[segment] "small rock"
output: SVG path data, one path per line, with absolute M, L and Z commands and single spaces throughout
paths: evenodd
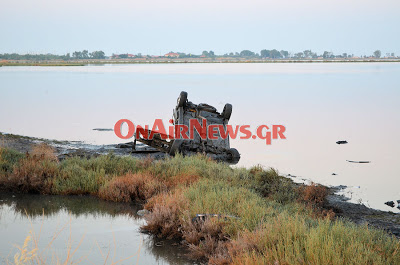
M 129 142 L 127 143 L 121 143 L 116 145 L 116 148 L 132 148 L 134 146 L 134 142 Z
M 397 200 L 397 202 L 400 206 L 400 200 Z
M 109 128 L 95 128 L 91 130 L 102 131 L 115 131 L 113 129 Z
M 332 175 L 338 175 L 336 173 L 332 173 Z
M 340 145 L 341 144 L 345 144 L 349 143 L 345 140 L 343 140 L 335 142 Z
M 154 245 L 158 247 L 160 247 L 164 245 L 164 242 L 162 241 L 158 241 L 160 242 L 156 242 Z
M 388 201 L 383 204 L 387 205 L 391 207 L 394 207 L 395 203 L 392 201 Z
M 151 212 L 145 209 L 141 209 L 143 210 L 140 210 L 136 213 L 140 216 L 143 216 L 150 213 Z

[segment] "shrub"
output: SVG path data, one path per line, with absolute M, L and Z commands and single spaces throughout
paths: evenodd
M 326 187 L 312 183 L 311 185 L 307 186 L 301 186 L 299 189 L 299 199 L 304 202 L 310 204 L 315 205 L 320 207 L 324 205 L 325 204 L 327 195 L 328 195 L 328 191 Z
M 30 156 L 31 154 L 34 158 L 35 157 L 51 161 L 58 161 L 58 159 L 56 155 L 55 149 L 51 146 L 45 143 L 41 143 L 32 146 Z
M 129 173 L 120 177 L 115 177 L 99 190 L 99 197 L 103 199 L 118 202 L 130 202 L 136 200 L 145 200 L 151 198 L 155 194 L 160 192 L 166 189 L 165 185 L 153 177 L 149 174 L 139 173 L 133 174 Z
M 265 170 L 260 166 L 255 166 L 250 169 L 249 172 L 253 177 L 253 182 L 250 186 L 254 189 L 264 197 L 270 197 L 275 200 L 281 203 L 288 203 L 293 201 L 297 199 L 298 195 L 292 181 L 286 178 L 279 175 L 278 171 L 272 168 Z
M 152 208 L 152 212 L 145 216 L 147 223 L 141 228 L 152 233 L 159 237 L 174 238 L 181 238 L 182 236 L 181 228 L 183 211 L 188 208 L 188 201 L 183 195 L 181 190 L 170 193 L 164 193 L 158 197 L 157 201 Z
M 73 194 L 77 195 L 82 194 L 91 194 L 95 195 L 106 180 L 105 175 L 105 171 L 102 169 L 95 171 L 87 170 L 78 164 L 70 163 L 64 166 L 59 166 L 60 170 L 58 175 L 53 181 L 52 193 L 56 194 L 60 194 L 69 195 Z
M 0 183 L 6 181 L 7 176 L 11 173 L 12 173 L 14 167 L 24 156 L 24 155 L 12 149 L 7 148 L 3 147 L 0 146 Z
M 15 166 L 13 171 L 8 178 L 7 182 L 5 185 L 9 188 L 24 192 L 28 192 L 48 194 L 51 190 L 53 179 L 58 173 L 58 169 L 57 162 L 35 157 L 28 156 L 25 158 L 20 160 L 20 162 Z
M 202 213 L 215 214 L 219 214 L 240 217 L 238 218 L 230 218 L 230 222 L 225 227 L 226 232 L 231 235 L 235 235 L 238 229 L 249 228 L 247 229 L 252 229 L 256 227 L 266 215 L 266 201 L 250 190 L 242 187 L 232 186 L 222 181 L 213 181 L 205 179 L 198 182 L 189 187 L 185 192 L 185 197 L 189 200 L 190 206 L 189 212 L 191 217 Z
M 140 159 L 133 157 L 125 157 L 115 156 L 114 154 L 110 153 L 111 154 L 99 156 L 94 158 L 87 159 L 75 157 L 68 158 L 61 163 L 61 168 L 67 167 L 72 164 L 77 165 L 88 171 L 98 172 L 103 171 L 106 176 L 109 176 L 110 180 L 113 176 L 123 175 L 129 172 L 135 173 L 140 170 Z
M 224 231 L 224 226 L 226 225 L 226 221 L 222 218 L 214 217 L 208 217 L 204 220 L 198 221 L 191 221 L 191 219 L 187 218 L 185 220 L 182 224 L 183 237 L 186 241 L 190 250 L 190 256 L 195 259 L 201 259 L 210 260 L 212 257 L 224 260 L 227 258 L 227 247 L 226 247 L 229 237 Z

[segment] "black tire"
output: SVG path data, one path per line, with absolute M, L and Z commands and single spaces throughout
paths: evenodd
M 230 156 L 230 161 L 228 162 L 235 164 L 239 162 L 240 158 L 240 154 L 237 149 L 233 148 L 231 148 L 228 150 L 227 151 Z
M 221 115 L 224 119 L 229 120 L 231 116 L 232 112 L 232 105 L 228 103 L 226 104 L 225 105 L 223 111 L 221 114 Z
M 180 107 L 184 107 L 187 101 L 187 99 L 188 93 L 184 91 L 183 90 L 180 94 L 180 95 L 177 100 L 177 105 L 178 109 Z

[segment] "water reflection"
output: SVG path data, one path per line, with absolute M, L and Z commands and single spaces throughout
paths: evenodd
M 104 260 L 100 255 L 109 252 L 115 256 L 114 261 L 132 256 L 133 257 L 119 264 L 166 264 L 192 264 L 186 257 L 186 251 L 174 241 L 162 241 L 151 236 L 140 232 L 140 226 L 145 221 L 135 213 L 142 207 L 138 204 L 130 204 L 106 202 L 90 196 L 50 196 L 19 194 L 4 192 L 0 192 L 0 263 L 6 263 L 7 256 L 10 261 L 17 251 L 13 244 L 22 245 L 31 228 L 36 233 L 40 233 L 39 248 L 44 250 L 57 231 L 62 230 L 54 242 L 52 249 L 59 257 L 63 258 L 68 250 L 66 242 L 70 235 L 73 240 L 73 246 L 77 246 L 78 242 L 83 238 L 83 242 L 79 247 L 76 256 L 88 255 L 88 260 L 94 264 L 103 264 Z M 50 261 L 51 252 L 46 252 Z M 64 230 L 60 229 L 65 226 Z
M 112 218 L 121 215 L 127 215 L 135 219 L 142 219 L 136 213 L 142 206 L 139 204 L 127 204 L 107 202 L 91 196 L 68 196 L 56 195 L 58 196 L 48 195 L 45 196 L 36 194 L 19 194 L 4 192 L 0 193 L 0 205 L 8 205 L 14 212 L 22 217 L 26 217 L 27 214 L 30 217 L 39 217 L 43 215 L 47 217 L 57 216 L 60 211 L 68 211 L 74 218 L 91 215 L 95 218 L 99 216 Z

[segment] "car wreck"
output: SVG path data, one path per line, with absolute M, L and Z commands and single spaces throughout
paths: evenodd
M 172 156 L 179 153 L 185 156 L 201 153 L 217 161 L 224 161 L 235 165 L 240 159 L 240 155 L 237 149 L 230 147 L 229 135 L 223 138 L 219 133 L 213 140 L 208 138 L 204 139 L 196 129 L 192 137 L 188 139 L 177 138 L 172 140 L 170 136 L 148 130 L 149 135 L 153 135 L 152 139 L 144 138 L 140 133 L 136 132 L 134 138 L 133 148 L 135 151 L 136 141 L 140 142 Z M 221 113 L 214 107 L 205 103 L 195 104 L 188 100 L 188 92 L 182 91 L 178 97 L 176 106 L 173 110 L 173 125 L 185 125 L 189 127 L 190 120 L 197 119 L 199 124 L 203 124 L 203 120 L 206 120 L 207 125 L 217 125 L 224 126 L 225 130 L 232 113 L 232 104 L 226 103 Z

